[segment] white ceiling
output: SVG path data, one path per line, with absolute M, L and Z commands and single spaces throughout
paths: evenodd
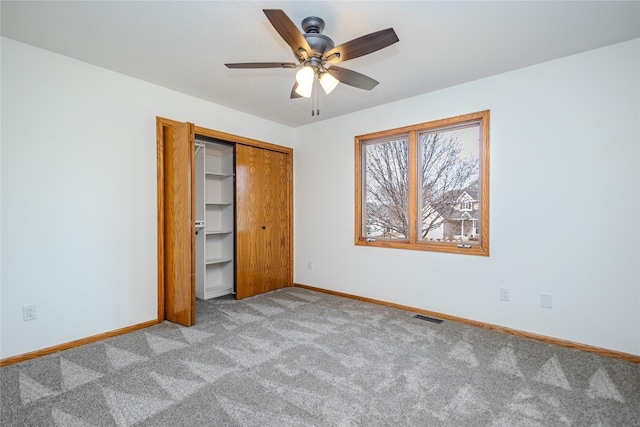
M 1 1 L 1 32 L 4 36 L 260 117 L 294 127 L 543 62 L 584 51 L 640 37 L 640 1 L 466 1 L 139 1 L 16 1 Z M 324 34 L 332 38 L 336 45 L 378 30 L 393 27 L 401 41 L 378 52 L 339 64 L 378 80 L 380 84 L 370 92 L 340 84 L 330 95 L 320 95 L 320 117 L 311 117 L 311 102 L 307 99 L 289 99 L 296 70 L 288 69 L 229 70 L 222 64 L 230 62 L 295 62 L 292 52 L 269 23 L 261 9 L 282 9 L 297 26 L 307 16 L 320 16 L 326 23 Z

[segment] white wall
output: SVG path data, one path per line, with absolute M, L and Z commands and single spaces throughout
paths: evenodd
M 155 119 L 156 115 L 269 142 L 295 147 L 295 282 L 444 313 L 640 355 L 640 148 L 640 40 L 631 41 L 293 130 L 289 128 L 3 38 L 1 79 L 1 188 L 0 359 L 154 319 L 156 315 L 156 216 Z M 354 246 L 353 136 L 480 110 L 491 109 L 491 257 L 485 258 Z M 38 320 L 22 322 L 22 305 L 38 303 Z M 553 309 L 539 307 L 539 292 L 553 293 Z M 498 287 L 511 287 L 511 303 L 499 302 Z M 546 232 L 519 235 L 523 222 Z M 559 231 L 554 237 L 545 233 L 556 226 Z M 314 261 L 314 270 L 306 270 L 308 260 Z
M 640 40 L 634 40 L 375 108 L 295 129 L 295 282 L 406 305 L 600 347 L 640 355 Z M 477 111 L 491 109 L 491 256 L 481 257 L 354 246 L 354 136 Z M 553 294 L 553 309 L 540 308 L 540 292 Z M 503 286 L 511 288 L 511 302 L 499 302 L 499 290 Z M 523 224 L 530 224 L 531 233 L 522 234 Z M 313 270 L 307 269 L 307 261 L 313 261 Z
M 292 147 L 292 129 L 20 43 L 2 37 L 1 221 L 2 241 L 0 359 L 13 356 L 147 321 L 157 318 L 156 116 L 195 123 L 200 126 Z M 38 320 L 22 321 L 22 305 L 37 303 Z

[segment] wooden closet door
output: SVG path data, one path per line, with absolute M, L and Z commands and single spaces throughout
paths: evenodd
M 290 223 L 288 154 L 239 144 L 236 148 L 236 297 L 239 299 L 288 286 L 290 281 Z
M 193 153 L 193 125 L 186 123 L 162 124 L 162 156 L 163 172 L 162 193 L 164 201 L 162 228 L 159 232 L 159 238 L 163 240 L 164 256 L 163 270 L 159 273 L 163 275 L 164 305 L 164 319 L 186 326 L 195 325 L 195 226 Z
M 268 291 L 275 290 L 289 285 L 290 258 L 289 254 L 290 244 L 290 218 L 289 199 L 288 154 L 267 150 L 263 150 L 265 167 L 265 186 L 263 195 L 265 199 L 264 212 L 266 228 L 265 230 L 266 246 L 265 270 Z

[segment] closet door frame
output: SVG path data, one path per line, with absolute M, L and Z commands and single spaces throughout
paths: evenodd
M 165 231 L 165 195 L 164 184 L 167 172 L 164 166 L 164 128 L 184 123 L 156 116 L 157 137 L 157 178 L 158 248 L 158 321 L 160 322 L 166 319 L 166 305 L 168 296 L 165 291 Z M 289 208 L 289 220 L 288 229 L 289 233 L 288 286 L 293 286 L 293 165 L 293 149 L 291 148 L 201 127 L 195 125 L 191 125 L 194 135 L 201 135 L 227 142 L 255 147 L 287 154 L 287 164 Z M 192 246 L 192 265 L 195 261 L 195 246 Z M 195 290 L 192 297 L 195 305 Z M 195 233 L 195 225 L 192 223 L 193 233 Z M 195 324 L 195 309 L 193 315 Z M 192 188 L 194 184 L 192 179 Z

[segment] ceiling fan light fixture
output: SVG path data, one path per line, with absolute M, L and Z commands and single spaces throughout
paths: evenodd
M 308 85 L 302 85 L 298 83 L 295 89 L 295 92 L 299 95 L 306 98 L 310 98 L 311 96 L 313 85 L 312 83 Z
M 323 34 L 324 22 L 320 17 L 306 17 L 302 22 L 303 34 L 282 9 L 262 9 L 275 30 L 292 50 L 297 62 L 266 62 L 230 63 L 224 64 L 229 68 L 236 69 L 279 68 L 296 69 L 296 80 L 290 94 L 290 99 L 295 99 L 300 97 L 315 98 L 313 113 L 320 114 L 317 106 L 319 93 L 317 87 L 314 94 L 314 87 L 317 79 L 326 94 L 332 92 L 339 83 L 365 90 L 372 90 L 379 82 L 365 75 L 334 65 L 375 52 L 400 41 L 392 27 L 368 34 L 336 46 L 331 38 Z M 330 66 L 331 74 L 327 73 Z
M 337 79 L 327 72 L 326 72 L 321 75 L 321 76 L 319 80 L 322 87 L 326 94 L 329 94 L 338 85 L 339 81 Z
M 315 72 L 313 68 L 309 66 L 305 66 L 296 72 L 296 80 L 299 86 L 307 87 L 311 88 L 314 80 Z

